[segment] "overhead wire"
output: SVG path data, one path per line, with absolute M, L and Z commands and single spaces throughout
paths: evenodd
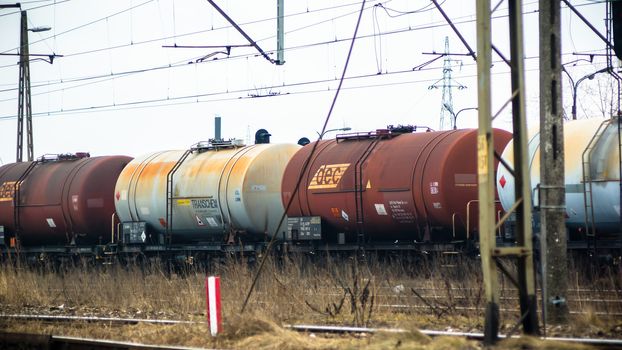
M 46 40 L 69 33 L 100 22 L 132 10 L 139 7 L 143 6 L 154 1 L 155 0 L 147 0 L 139 4 L 114 13 L 98 19 L 94 20 L 66 30 L 49 37 L 31 42 L 29 42 L 29 46 L 42 41 Z M 2 53 L 7 53 L 11 51 L 18 50 L 19 46 L 12 49 L 2 51 Z
M 63 53 L 64 58 L 100 52 L 107 50 L 111 50 L 150 43 L 176 38 L 195 35 L 215 31 L 231 28 L 232 27 L 228 25 L 214 28 L 213 25 L 210 29 L 206 29 L 180 34 L 175 34 L 171 36 L 164 36 L 131 43 L 93 49 L 71 53 Z M 320 12 L 333 9 L 350 6 L 359 4 L 357 3 L 351 3 L 327 7 L 290 14 L 285 15 L 284 17 L 288 18 L 311 13 Z M 273 20 L 277 17 L 272 17 L 263 19 L 240 23 L 241 26 L 250 25 Z M 15 64 L 10 65 L 0 66 L 0 68 L 15 66 Z M 65 0 L 61 2 L 69 1 L 70 0 Z
M 38 82 L 33 83 L 32 88 L 36 88 L 46 86 L 50 84 L 61 84 L 70 82 L 104 78 L 110 78 L 115 75 L 123 75 L 147 72 L 153 70 L 169 68 L 174 68 L 180 65 L 173 64 L 175 65 L 163 66 L 159 66 L 155 67 L 123 72 L 85 77 L 68 78 L 39 84 Z M 411 27 L 398 29 L 378 34 L 379 35 L 390 35 L 422 30 L 444 27 L 448 25 L 445 21 L 440 21 L 426 24 L 416 27 Z M 291 51 L 323 45 L 329 45 L 348 41 L 352 38 L 340 38 L 342 39 L 330 40 L 300 45 L 286 48 L 285 51 Z M 243 55 L 232 56 L 225 58 L 220 58 L 219 61 L 236 59 L 255 56 L 255 52 Z M 473 18 L 455 23 L 459 25 L 474 22 Z M 363 35 L 358 37 L 361 39 L 373 38 L 375 35 Z M 497 19 L 507 17 L 506 15 L 498 15 L 492 19 Z M 17 90 L 17 88 L 0 90 L 2 92 Z M 184 62 L 188 60 L 181 60 L 178 62 Z M 192 59 L 197 58 L 202 56 L 196 56 Z M 203 61 L 206 62 L 214 62 L 212 61 Z M 466 17 L 473 17 L 471 16 L 463 16 Z M 274 51 L 268 51 L 272 53 Z
M 75 56 L 120 48 L 170 39 L 176 36 L 169 36 L 160 38 L 150 39 L 132 44 L 124 44 L 103 48 L 99 48 L 81 52 L 64 54 L 64 58 Z M 319 12 L 328 9 L 343 7 L 353 5 L 351 4 L 342 5 L 318 9 L 310 11 L 308 12 Z M 210 31 L 212 30 L 202 30 L 178 35 L 176 37 L 194 35 Z M 476 20 L 473 19 L 460 22 L 454 22 L 457 24 L 464 24 L 473 22 Z M 241 25 L 257 23 L 267 20 L 263 19 L 261 20 L 247 22 Z M 17 63 L 13 64 L 0 66 L 0 68 L 14 67 Z M 427 27 L 422 27 L 419 29 L 427 29 L 437 27 L 438 26 L 431 25 Z M 440 27 L 448 25 L 443 21 L 438 21 Z M 473 18 L 474 15 L 466 15 L 458 18 Z M 502 15 L 491 18 L 496 19 L 504 17 L 508 15 Z M 590 5 L 592 4 L 580 4 L 575 6 L 577 7 Z M 213 29 L 216 30 L 229 28 L 229 26 Z M 259 40 L 266 40 L 274 38 L 274 36 L 261 39 Z M 305 13 L 303 11 L 289 16 L 293 16 Z M 313 25 L 317 25 L 325 22 L 325 21 L 314 23 Z M 526 14 L 535 13 L 533 12 L 523 13 Z M 350 37 L 342 40 L 350 40 Z M 17 84 L 8 84 L 12 86 Z M 288 30 L 288 34 L 292 33 Z M 354 12 L 349 14 L 356 13 Z
M 28 8 L 22 8 L 21 11 L 30 11 L 39 9 L 44 8 L 50 6 L 52 6 L 71 1 L 72 0 L 61 0 L 61 1 L 50 4 L 42 5 L 34 7 Z M 11 15 L 18 14 L 21 12 L 19 11 L 13 11 L 15 12 L 3 13 L 5 14 L 0 14 L 0 17 L 8 16 Z M 20 2 L 20 4 L 23 4 L 25 2 Z
M 128 75 L 142 73 L 154 70 L 173 68 L 175 67 L 182 66 L 181 62 L 185 62 L 186 60 L 178 61 L 178 64 L 164 66 L 154 67 L 143 69 L 109 74 L 111 75 L 103 75 L 91 77 L 85 77 L 73 79 L 66 79 L 56 82 L 32 86 L 34 88 L 48 86 L 52 84 L 61 84 L 80 81 L 96 79 L 103 79 L 98 81 L 92 82 L 93 83 L 100 83 L 112 79 L 116 76 L 126 76 Z M 406 31 L 427 29 L 437 27 L 434 25 L 415 28 L 409 28 L 405 30 L 399 30 L 380 34 L 385 35 L 403 32 Z M 331 44 L 335 42 L 331 41 L 326 41 L 328 42 L 315 43 L 298 46 L 299 47 L 288 48 L 288 50 L 294 50 L 313 46 Z M 80 84 L 80 85 L 61 88 L 61 89 L 44 92 L 33 95 L 38 95 L 85 86 L 90 84 Z M 1 92 L 11 91 L 16 89 L 6 89 L 0 91 Z M 9 98 L 11 99 L 0 100 L 0 102 L 13 100 L 16 98 Z M 238 57 L 248 57 L 255 54 L 250 54 Z M 460 24 L 470 22 L 469 20 L 458 23 Z M 360 38 L 366 38 L 371 36 L 361 36 Z M 344 41 L 348 39 L 342 39 L 339 41 Z M 232 57 L 233 59 L 237 57 Z
M 250 96 L 243 97 L 239 96 L 228 98 L 209 100 L 197 100 L 202 97 L 208 97 L 224 95 L 229 95 L 252 92 L 256 88 L 245 88 L 243 89 L 209 92 L 199 94 L 152 99 L 126 102 L 122 103 L 64 109 L 54 111 L 36 112 L 32 116 L 43 116 L 84 113 L 142 108 L 160 107 L 164 106 L 236 100 L 251 98 Z M 354 89 L 397 86 L 406 84 L 427 83 L 438 80 L 435 78 L 424 79 L 402 82 L 395 82 L 379 84 L 355 86 L 346 89 Z M 272 89 L 287 88 L 328 83 L 333 83 L 338 80 L 336 79 L 326 79 L 311 81 L 306 81 L 281 85 L 277 85 L 265 87 L 264 89 Z M 413 73 L 411 69 L 391 72 L 387 72 L 382 74 L 370 73 L 361 75 L 345 77 L 344 80 L 350 80 L 383 77 L 390 75 L 396 75 L 409 73 Z M 307 93 L 318 93 L 332 91 L 332 89 L 321 88 L 322 89 L 274 94 L 266 97 L 271 97 L 288 96 Z M 464 79 L 477 77 L 474 74 L 457 76 L 456 79 Z M 0 120 L 15 119 L 17 115 L 0 116 Z M 509 71 L 494 72 L 493 75 L 498 75 L 509 74 Z M 437 70 L 437 68 L 428 67 L 417 71 L 432 70 Z M 534 60 L 539 57 L 536 56 L 524 58 L 527 60 Z M 196 101 L 182 102 L 170 102 L 173 101 L 188 100 L 193 99 Z M 148 105 L 149 103 L 167 102 L 163 104 L 153 105 Z M 526 69 L 526 71 L 537 71 L 538 68 Z M 464 66 L 474 66 L 476 63 L 469 63 Z M 499 63 L 504 61 L 499 60 L 492 63 L 494 64 Z M 132 106 L 134 108 L 125 108 Z

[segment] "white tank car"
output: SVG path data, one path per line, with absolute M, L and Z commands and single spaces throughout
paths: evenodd
M 617 119 L 592 118 L 592 119 L 571 121 L 564 123 L 564 138 L 566 209 L 567 225 L 572 235 L 586 233 L 586 221 L 591 233 L 593 228 L 597 234 L 604 235 L 620 231 L 620 145 Z M 538 131 L 530 133 L 528 147 L 531 187 L 534 204 L 538 206 L 538 186 L 540 182 L 540 135 Z M 514 177 L 499 163 L 496 184 L 500 200 L 504 209 L 508 210 L 514 202 Z M 513 142 L 509 142 L 502 155 L 503 159 L 513 166 Z
M 247 239 L 252 235 L 259 237 L 276 232 L 278 223 L 284 211 L 281 199 L 281 183 L 285 166 L 300 146 L 292 144 L 259 144 L 250 146 L 198 144 L 189 151 L 164 151 L 138 157 L 128 164 L 119 177 L 115 189 L 116 212 L 125 230 L 125 223 L 145 222 L 147 236 L 158 236 L 160 243 L 168 228 L 173 242 L 206 241 L 221 241 L 230 233 L 245 234 Z

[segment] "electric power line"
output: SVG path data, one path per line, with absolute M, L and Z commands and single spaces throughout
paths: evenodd
M 80 107 L 33 113 L 33 117 L 38 117 L 56 115 L 88 113 L 134 109 L 160 107 L 190 104 L 237 100 L 252 98 L 251 96 L 239 96 L 226 98 L 207 100 L 198 100 L 198 98 L 245 93 L 255 91 L 255 88 L 245 88 L 243 89 L 222 91 L 196 94 L 190 95 L 143 100 L 112 104 L 84 107 Z M 437 80 L 432 78 L 402 82 L 395 82 L 347 87 L 341 88 L 347 90 L 386 87 L 409 84 L 428 83 Z M 282 85 L 277 85 L 266 87 L 264 89 L 277 89 L 335 82 L 339 79 L 324 79 L 326 80 L 307 81 Z M 393 75 L 411 73 L 416 72 L 411 70 L 403 70 L 381 74 L 371 73 L 357 76 L 345 77 L 344 80 L 353 80 L 358 79 L 384 77 L 389 75 Z M 321 89 L 281 93 L 263 96 L 261 97 L 278 97 L 312 93 L 321 93 L 333 90 L 329 88 L 321 88 Z M 475 78 L 476 74 L 462 75 L 455 78 L 460 79 Z M 0 120 L 16 119 L 16 115 L 0 116 Z M 494 75 L 506 75 L 510 73 L 509 71 L 491 73 Z M 531 69 L 526 69 L 526 71 L 536 71 L 540 68 L 536 67 Z M 524 58 L 527 60 L 532 60 L 537 58 L 537 56 Z M 193 101 L 179 102 L 174 101 L 193 99 Z M 425 68 L 421 70 L 432 70 L 437 68 Z M 500 63 L 504 61 L 499 60 L 492 63 Z M 473 63 L 464 65 L 476 65 Z M 153 105 L 148 104 L 160 103 Z

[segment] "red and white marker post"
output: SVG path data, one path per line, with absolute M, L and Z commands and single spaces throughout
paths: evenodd
M 220 278 L 216 276 L 208 276 L 205 283 L 206 289 L 207 311 L 207 316 L 208 324 L 210 328 L 210 332 L 212 336 L 215 336 L 222 331 L 222 317 L 221 306 L 220 283 Z

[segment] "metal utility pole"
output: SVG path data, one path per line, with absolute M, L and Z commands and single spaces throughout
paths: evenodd
M 285 63 L 284 56 L 284 0 L 277 0 L 277 58 L 275 64 L 279 65 L 283 65 Z
M 27 148 L 27 153 L 28 161 L 33 161 L 34 157 L 32 123 L 31 92 L 29 58 L 28 29 L 27 26 L 27 11 L 21 11 L 20 53 L 19 70 L 19 85 L 18 108 L 17 143 L 17 151 L 16 162 L 23 162 L 23 141 L 24 117 L 26 120 Z
M 29 46 L 28 42 L 27 11 L 21 11 L 20 35 L 19 64 L 18 110 L 17 125 L 17 141 L 16 162 L 23 162 L 23 144 L 24 122 L 24 117 L 26 118 L 27 150 L 28 161 L 33 161 L 33 145 L 32 122 L 31 97 L 30 72 L 29 65 Z M 8 4 L 0 5 L 0 9 L 9 8 L 21 8 L 20 2 L 15 4 Z
M 539 0 L 540 80 L 540 172 L 539 201 L 541 224 L 541 261 L 542 267 L 545 323 L 566 323 L 569 313 L 566 300 L 567 292 L 567 236 L 565 224 L 564 148 L 561 79 L 561 51 L 560 16 L 561 0 Z M 573 105 L 573 119 L 576 119 L 576 106 Z
M 511 97 L 504 106 L 511 102 L 513 124 L 515 169 L 513 171 L 515 178 L 515 203 L 495 226 L 494 185 L 494 146 L 492 130 L 491 96 L 491 67 L 492 63 L 491 22 L 491 0 L 477 0 L 477 36 L 478 102 L 479 121 L 478 136 L 478 168 L 479 214 L 480 249 L 487 301 L 485 319 L 485 344 L 492 344 L 498 339 L 499 319 L 499 289 L 497 273 L 498 266 L 518 288 L 521 316 L 517 323 L 522 325 L 524 332 L 528 334 L 539 334 L 535 290 L 535 279 L 533 266 L 530 175 L 527 163 L 527 142 L 525 108 L 525 96 L 522 11 L 522 0 L 508 0 L 511 60 L 510 58 L 512 89 Z M 495 231 L 512 212 L 516 213 L 517 245 L 513 247 L 496 247 Z M 514 276 L 503 264 L 501 258 L 516 258 L 518 276 Z

